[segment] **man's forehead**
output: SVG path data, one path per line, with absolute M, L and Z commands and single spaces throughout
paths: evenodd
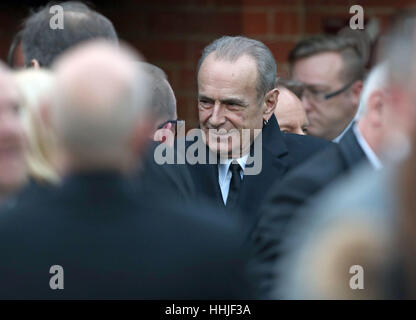
M 332 81 L 337 81 L 339 78 L 339 74 L 342 70 L 343 62 L 341 55 L 337 52 L 327 51 L 329 52 L 324 52 L 300 59 L 295 62 L 292 69 L 292 74 L 293 78 L 307 84 L 322 85 L 330 85 Z
M 254 78 L 256 77 L 257 70 L 255 61 L 250 55 L 244 54 L 239 57 L 235 60 L 231 60 L 226 57 L 219 57 L 215 51 L 207 56 L 201 65 L 200 72 L 201 75 L 201 71 L 216 75 L 217 74 L 225 75 L 229 77 L 234 78 L 238 76 L 242 76 Z

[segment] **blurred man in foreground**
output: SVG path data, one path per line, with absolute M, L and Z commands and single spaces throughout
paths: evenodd
M 415 60 L 416 42 L 416 17 L 413 13 L 398 17 L 394 26 L 383 46 L 382 57 L 387 63 L 387 84 L 382 92 L 386 94 L 379 101 L 378 112 L 371 117 L 373 122 L 381 121 L 388 129 L 383 132 L 382 148 L 383 170 L 375 171 L 368 167 L 358 168 L 348 177 L 332 186 L 299 212 L 297 220 L 293 222 L 281 250 L 288 254 L 279 266 L 280 276 L 276 287 L 279 297 L 300 299 L 357 298 L 371 299 L 378 298 L 405 298 L 409 297 L 406 287 L 408 283 L 403 280 L 403 251 L 414 249 L 413 239 L 403 237 L 403 231 L 407 236 L 414 226 L 408 216 L 404 220 L 401 214 L 404 206 L 408 209 L 409 194 L 414 195 L 410 182 L 403 183 L 399 180 L 408 174 L 401 168 L 413 147 L 416 130 L 416 108 L 415 104 L 416 64 Z M 387 107 L 381 107 L 380 102 L 388 101 Z M 408 221 L 407 227 L 402 223 Z
M 3 262 L 0 267 L 0 298 L 59 299 L 198 299 L 253 298 L 246 274 L 248 251 L 244 250 L 240 227 L 224 214 L 200 203 L 197 208 L 178 203 L 165 194 L 163 203 L 153 189 L 140 195 L 127 179 L 144 150 L 153 123 L 149 119 L 147 107 L 149 103 L 148 80 L 144 71 L 137 68 L 133 61 L 139 58 L 129 50 L 101 42 L 93 42 L 68 52 L 55 64 L 56 86 L 51 98 L 49 116 L 66 158 L 66 175 L 60 188 L 40 193 L 32 201 L 19 204 L 12 210 L 3 212 L 0 227 L 0 239 Z

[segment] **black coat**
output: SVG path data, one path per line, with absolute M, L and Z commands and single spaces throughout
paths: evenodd
M 262 171 L 257 175 L 250 175 L 244 176 L 239 197 L 239 208 L 244 220 L 248 223 L 249 230 L 258 219 L 257 212 L 264 199 L 264 197 L 272 185 L 283 178 L 288 171 L 315 153 L 330 145 L 328 141 L 309 136 L 282 133 L 279 127 L 275 116 L 272 116 L 262 132 Z M 195 164 L 193 165 L 188 165 L 198 194 L 207 197 L 216 203 L 220 207 L 224 207 L 224 205 L 218 180 L 218 164 Z
M 306 204 L 308 200 L 318 193 L 329 184 L 344 174 L 348 172 L 359 163 L 367 159 L 354 134 L 353 129 L 352 125 L 338 144 L 333 144 L 290 172 L 282 181 L 276 183 L 271 187 L 267 196 L 258 213 L 260 218 L 253 232 L 252 237 L 255 244 L 256 255 L 262 264 L 269 264 L 271 269 L 281 253 L 280 245 L 285 234 L 286 227 L 293 217 L 299 208 Z M 272 270 L 264 284 L 267 288 L 271 285 L 274 277 Z
M 213 299 L 254 298 L 246 273 L 249 252 L 242 244 L 244 240 L 239 227 L 234 220 L 218 210 L 207 205 L 191 206 L 154 192 L 138 194 L 136 188 L 119 174 L 108 172 L 76 174 L 65 179 L 61 187 L 37 193 L 35 197 L 24 199 L 11 209 L 3 211 L 0 216 L 0 299 L 188 299 Z M 64 270 L 64 290 L 52 290 L 48 284 L 52 276 L 49 272 L 52 265 L 62 266 Z

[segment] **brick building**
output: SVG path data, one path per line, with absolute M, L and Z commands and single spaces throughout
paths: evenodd
M 391 17 L 397 10 L 416 4 L 416 0 L 237 0 L 102 0 L 100 1 L 90 1 L 96 9 L 112 20 L 120 37 L 140 50 L 148 60 L 164 69 L 167 73 L 178 99 L 179 118 L 187 120 L 187 128 L 195 126 L 197 122 L 195 67 L 203 47 L 214 39 L 222 35 L 246 35 L 265 42 L 273 52 L 278 64 L 278 71 L 282 76 L 287 73 L 287 54 L 298 40 L 308 35 L 325 32 L 335 33 L 343 27 L 348 25 L 352 14 L 348 13 L 351 6 L 357 4 L 363 7 L 366 22 L 376 17 L 379 22 L 381 33 L 387 27 Z M 0 3 L 0 59 L 5 60 L 10 42 L 15 32 L 19 30 L 22 19 L 29 13 L 28 8 L 46 3 L 46 1 L 27 0 L 15 1 L 10 0 Z

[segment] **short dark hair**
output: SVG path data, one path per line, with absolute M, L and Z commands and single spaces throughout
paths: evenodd
M 151 98 L 152 103 L 150 112 L 155 118 L 161 122 L 168 120 L 175 120 L 174 118 L 176 114 L 176 99 L 173 90 L 170 85 L 168 81 L 166 73 L 158 67 L 152 64 L 145 62 L 138 62 L 139 66 L 143 68 L 145 72 L 149 75 L 149 78 Z
M 55 58 L 69 48 L 79 43 L 90 39 L 101 38 L 109 40 L 118 43 L 118 38 L 112 23 L 107 18 L 80 2 L 73 1 L 58 3 L 50 3 L 30 15 L 25 22 L 22 37 L 22 47 L 26 66 L 29 66 L 32 60 L 36 59 L 42 67 L 49 67 Z M 63 8 L 64 16 L 64 29 L 52 29 L 50 26 L 50 20 L 52 16 L 49 9 L 55 5 L 59 5 Z
M 361 80 L 364 78 L 365 70 L 365 66 L 357 43 L 353 38 L 340 36 L 326 35 L 316 35 L 300 41 L 291 51 L 289 54 L 289 59 L 290 68 L 292 69 L 295 62 L 300 59 L 305 58 L 321 53 L 330 51 L 339 53 L 343 59 L 344 65 L 342 72 L 340 72 L 340 79 L 346 82 L 349 82 L 357 80 Z

